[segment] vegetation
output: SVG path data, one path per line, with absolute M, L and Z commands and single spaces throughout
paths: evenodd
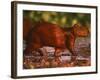
M 73 13 L 63 12 L 59 12 L 45 11 L 31 11 L 25 10 L 23 11 L 24 13 L 24 17 L 28 17 L 29 18 L 34 22 L 42 21 L 46 21 L 52 23 L 60 25 L 62 27 L 70 27 L 75 24 L 77 23 L 83 25 L 83 26 L 87 26 L 90 27 L 91 21 L 90 23 L 91 17 L 90 18 L 91 15 L 87 13 Z

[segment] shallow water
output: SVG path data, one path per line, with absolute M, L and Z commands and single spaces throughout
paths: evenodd
M 55 62 L 55 58 L 54 54 L 55 50 L 54 47 L 45 46 L 39 49 L 44 53 L 45 53 L 45 49 L 47 54 L 48 52 L 47 57 L 47 59 L 45 60 L 43 60 L 45 56 L 43 56 L 39 55 L 39 53 L 35 51 L 35 53 L 33 53 L 37 55 L 27 55 L 27 57 L 25 54 L 24 59 L 24 63 L 23 68 L 27 69 L 40 68 L 45 68 L 60 67 L 68 67 L 83 66 L 90 66 L 91 64 L 91 53 L 90 49 L 91 51 L 90 46 L 91 48 L 90 44 L 91 46 L 90 41 L 90 37 L 84 37 L 86 38 L 82 37 L 80 37 L 76 39 L 75 44 L 75 51 L 77 54 L 76 59 L 77 60 L 73 62 L 72 60 L 71 62 L 71 52 L 67 49 L 61 52 L 62 55 L 59 57 L 60 62 L 59 64 L 56 60 Z M 25 46 L 26 46 L 25 44 L 24 48 L 25 50 Z M 45 64 L 46 63 L 48 64 Z

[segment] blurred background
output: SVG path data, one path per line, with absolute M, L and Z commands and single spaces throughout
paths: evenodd
M 42 21 L 46 21 L 52 23 L 57 24 L 62 27 L 70 27 L 77 23 L 80 24 L 84 26 L 90 27 L 91 21 L 91 15 L 87 13 L 75 13 L 61 12 L 46 11 L 36 11 L 24 10 L 23 13 L 23 17 L 25 17 L 29 18 L 34 22 Z

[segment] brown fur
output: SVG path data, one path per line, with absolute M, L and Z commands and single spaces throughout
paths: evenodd
M 88 34 L 88 29 L 87 29 L 83 27 L 78 26 L 80 25 L 75 24 L 73 27 L 69 28 L 60 28 L 58 25 L 46 22 L 38 22 L 40 23 L 35 23 L 37 24 L 33 27 L 35 28 L 33 28 L 29 31 L 31 32 L 25 31 L 29 33 L 27 39 L 27 46 L 24 52 L 24 54 L 28 54 L 33 52 L 32 51 L 36 50 L 44 46 L 48 46 L 55 47 L 55 56 L 57 56 L 59 52 L 67 48 L 69 49 L 73 56 L 74 55 L 78 55 L 75 53 L 74 46 L 74 45 L 76 37 L 80 36 L 84 37 L 83 36 L 85 37 L 88 36 L 89 32 Z M 27 30 L 29 30 L 28 28 Z
M 51 46 L 56 48 L 57 49 L 65 49 L 66 47 L 65 39 L 66 39 L 63 31 L 60 27 L 54 24 L 49 23 L 45 22 L 41 22 L 43 23 L 37 23 L 30 33 L 27 40 L 27 45 L 28 45 L 25 51 L 23 52 L 26 54 L 30 53 L 34 50 L 36 50 L 44 46 Z

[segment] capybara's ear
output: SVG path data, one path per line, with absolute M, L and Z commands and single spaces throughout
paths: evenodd
M 33 25 L 31 20 L 28 18 L 23 18 L 23 38 L 25 41 L 29 33 L 32 28 Z
M 79 24 L 75 24 L 74 23 L 73 28 L 77 28 L 81 26 Z
M 80 24 L 76 24 L 74 25 L 73 26 L 73 32 L 76 37 L 87 37 L 89 35 L 89 31 L 87 27 L 86 26 L 78 25 Z

